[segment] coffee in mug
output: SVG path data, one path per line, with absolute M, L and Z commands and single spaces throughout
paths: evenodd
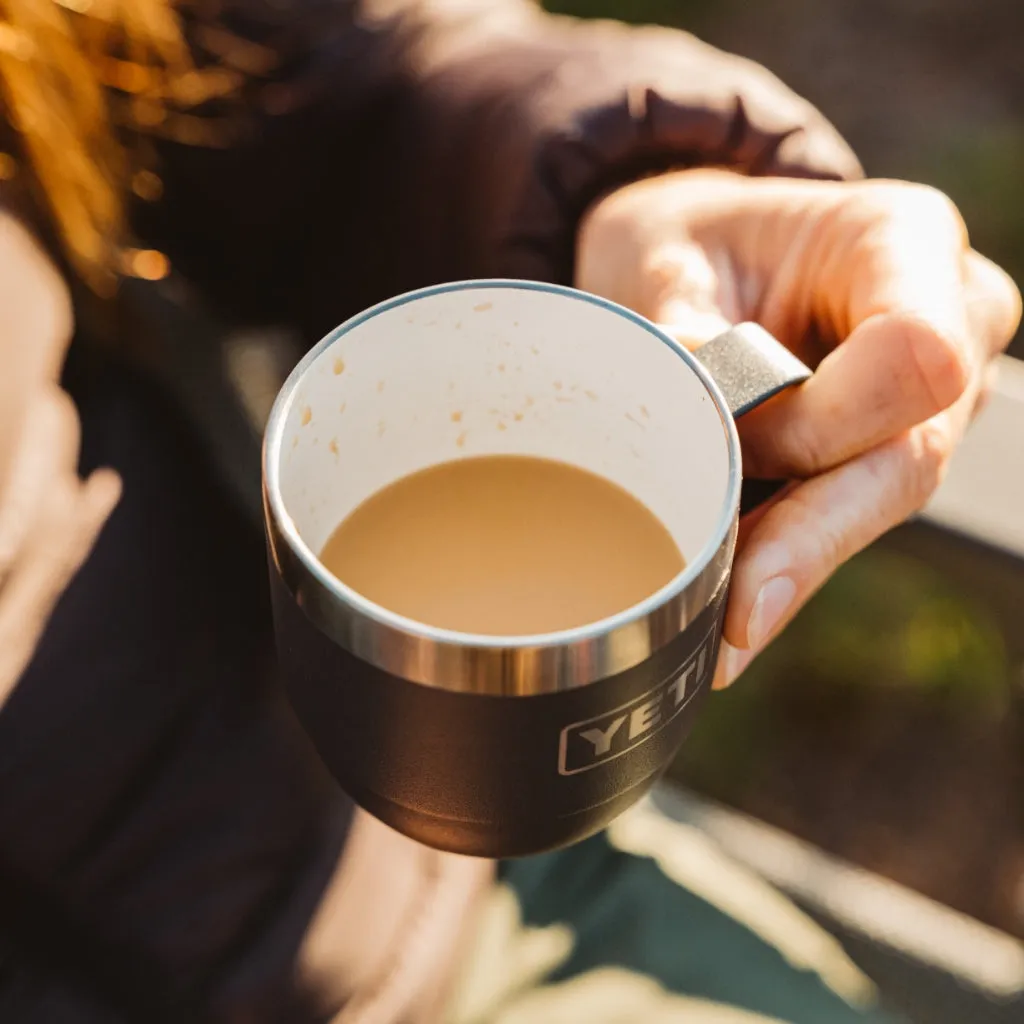
M 581 627 L 635 605 L 665 585 L 681 571 L 685 562 L 669 530 L 636 498 L 611 481 L 567 463 L 531 456 L 487 455 L 446 462 L 419 471 L 388 485 L 363 502 L 334 530 L 320 554 L 322 565 L 368 600 L 426 625 L 460 632 L 499 635 L 542 634 Z

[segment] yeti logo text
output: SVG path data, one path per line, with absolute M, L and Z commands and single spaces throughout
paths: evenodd
M 712 635 L 708 634 L 682 668 L 653 689 L 630 702 L 604 714 L 563 728 L 560 737 L 559 774 L 572 775 L 595 767 L 632 750 L 677 716 L 707 679 L 711 666 Z

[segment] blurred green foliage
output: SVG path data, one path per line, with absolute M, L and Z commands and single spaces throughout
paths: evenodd
M 753 671 L 761 673 L 798 668 L 818 677 L 824 668 L 835 686 L 881 685 L 928 691 L 956 703 L 959 709 L 991 710 L 1003 707 L 1008 696 L 1006 651 L 1000 631 L 983 609 L 966 600 L 937 571 L 915 559 L 878 549 L 864 553 L 836 574 L 786 633 L 769 649 Z
M 1007 712 L 1013 697 L 1011 668 L 1003 635 L 986 609 L 964 597 L 937 571 L 919 560 L 881 549 L 870 549 L 844 566 L 732 688 L 708 702 L 698 726 L 684 748 L 678 775 L 737 800 L 781 745 L 799 743 L 799 730 L 845 723 L 855 730 L 859 712 L 888 700 L 960 723 L 995 721 Z

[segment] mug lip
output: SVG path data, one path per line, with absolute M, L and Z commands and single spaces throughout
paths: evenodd
M 482 278 L 449 282 L 411 290 L 380 302 L 345 320 L 314 344 L 290 372 L 275 399 L 265 428 L 262 455 L 266 515 L 272 516 L 277 530 L 308 571 L 331 596 L 379 625 L 433 644 L 488 650 L 533 649 L 575 645 L 605 636 L 646 618 L 682 594 L 696 582 L 726 542 L 739 504 L 742 476 L 739 439 L 735 421 L 724 396 L 711 375 L 690 351 L 650 320 L 611 300 L 565 285 L 510 278 Z M 675 577 L 645 599 L 611 615 L 573 628 L 537 634 L 479 634 L 436 627 L 399 614 L 368 599 L 330 572 L 300 535 L 281 492 L 280 467 L 285 424 L 300 383 L 334 342 L 380 314 L 426 298 L 449 293 L 497 289 L 546 293 L 590 304 L 629 321 L 669 347 L 699 379 L 717 407 L 726 436 L 729 462 L 726 493 L 715 529 L 698 553 Z

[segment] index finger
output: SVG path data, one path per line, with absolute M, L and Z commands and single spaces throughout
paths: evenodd
M 896 183 L 872 183 L 846 192 L 837 186 L 832 205 L 820 209 L 801 249 L 781 271 L 763 306 L 761 323 L 781 337 L 790 339 L 811 325 L 838 344 L 821 362 L 814 377 L 796 393 L 774 401 L 751 415 L 741 428 L 749 449 L 749 470 L 759 475 L 810 476 L 846 461 L 930 418 L 953 403 L 980 371 L 988 350 L 969 330 L 966 303 L 966 230 L 953 204 L 936 190 Z
M 923 506 L 941 481 L 952 450 L 965 429 L 973 403 L 975 389 L 970 389 L 964 397 L 944 412 L 873 451 L 812 480 L 791 487 L 747 525 L 734 567 L 723 640 L 723 654 L 715 686 L 727 685 L 778 632 L 843 562 Z

